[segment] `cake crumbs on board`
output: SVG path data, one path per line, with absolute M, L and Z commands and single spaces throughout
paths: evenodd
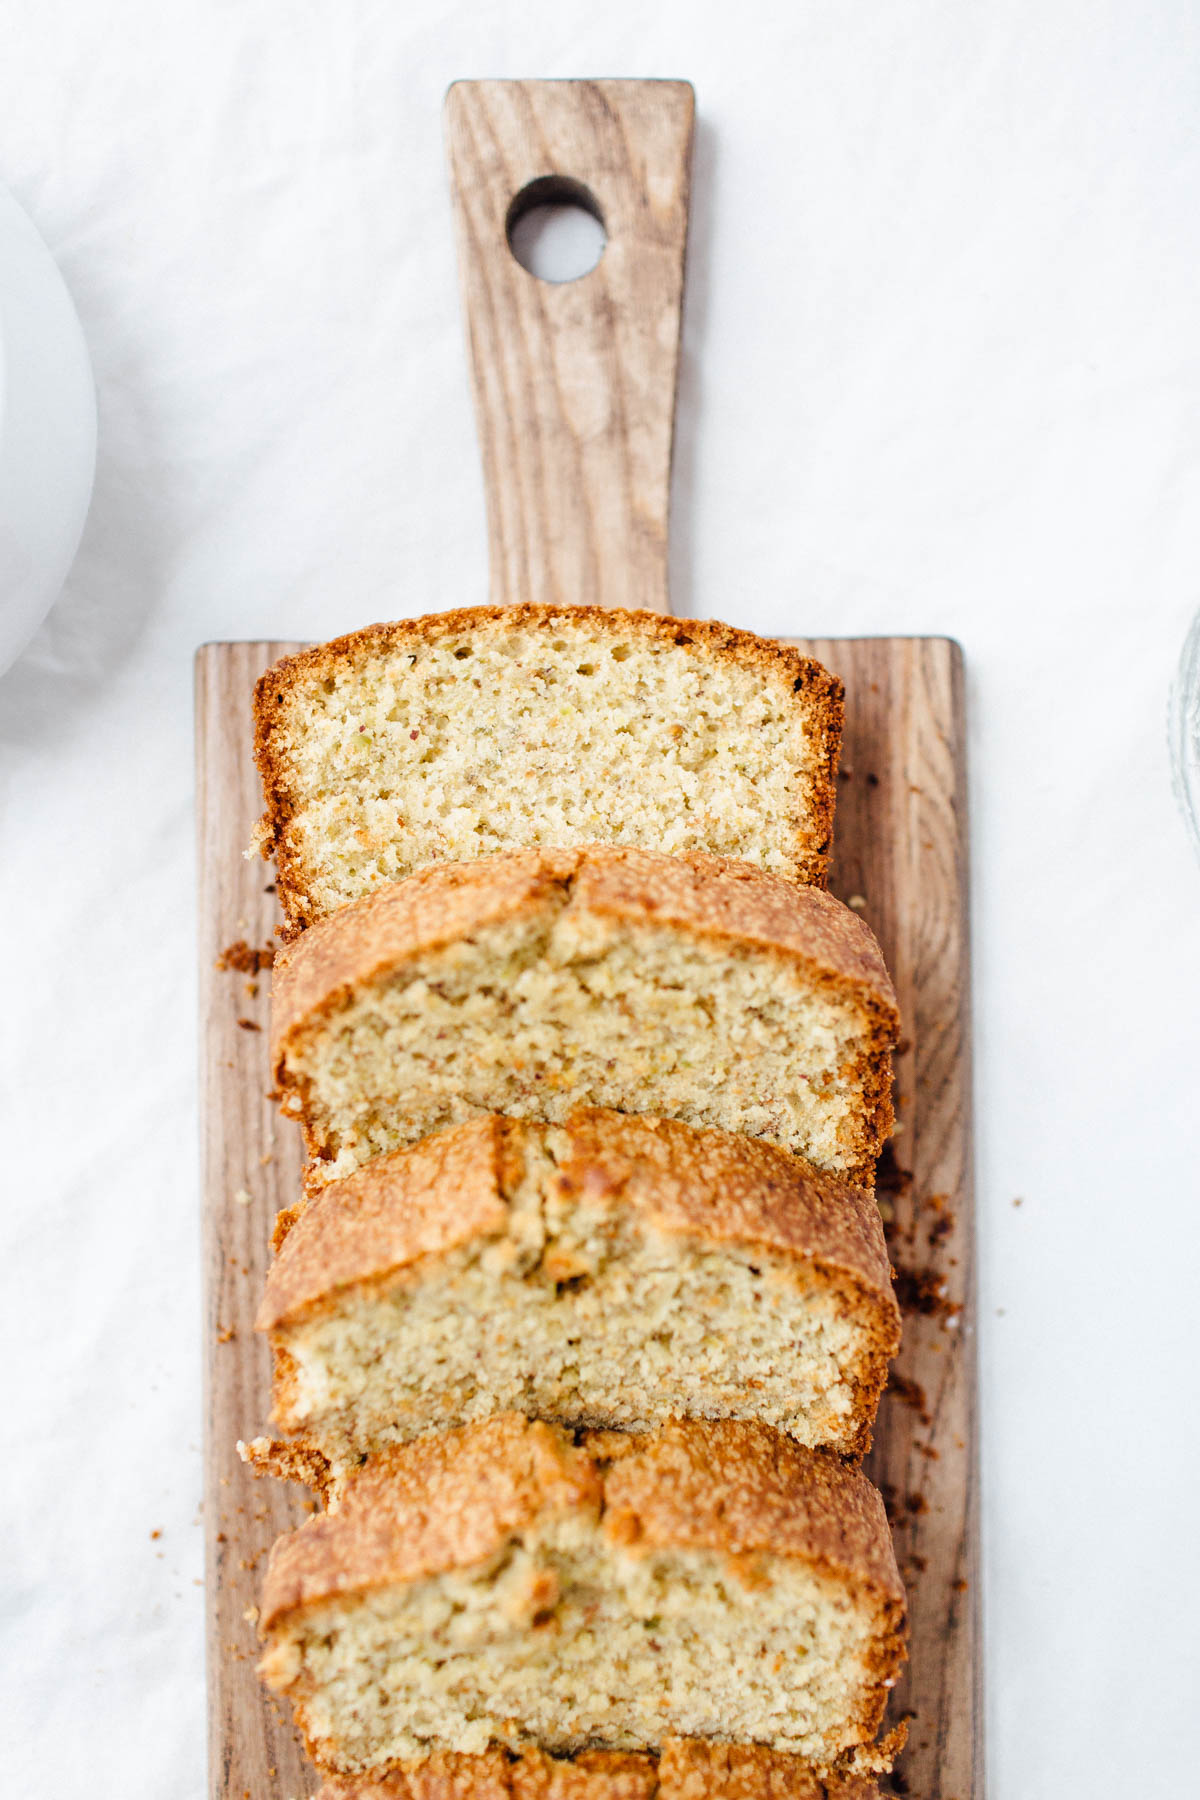
M 917 1412 L 922 1424 L 929 1426 L 932 1422 L 932 1417 L 928 1409 L 925 1391 L 921 1384 L 904 1376 L 893 1368 L 890 1372 L 886 1391 Z
M 245 974 L 257 974 L 273 965 L 277 948 L 269 937 L 267 943 L 259 948 L 252 947 L 245 939 L 238 939 L 220 952 L 214 966 L 217 971 L 231 970 Z

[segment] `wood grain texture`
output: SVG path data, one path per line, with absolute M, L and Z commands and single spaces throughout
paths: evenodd
M 456 82 L 445 99 L 445 123 L 479 437 L 484 464 L 492 602 L 586 603 L 667 610 L 667 541 L 672 437 L 680 335 L 694 97 L 688 83 L 659 81 Z M 537 279 L 516 262 L 506 235 L 513 203 L 531 183 L 581 185 L 593 199 L 608 235 L 604 254 L 590 274 L 560 285 Z
M 961 658 L 945 639 L 795 641 L 839 673 L 846 685 L 846 727 L 833 868 L 834 890 L 861 910 L 881 941 L 900 998 L 905 1032 L 897 1067 L 900 1124 L 895 1160 L 911 1176 L 882 1193 L 904 1292 L 945 1284 L 935 1311 L 905 1313 L 905 1340 L 895 1368 L 914 1388 L 885 1396 L 868 1469 L 893 1504 L 899 1560 L 909 1586 L 913 1652 L 892 1713 L 915 1712 L 900 1772 L 920 1800 L 982 1800 L 974 1342 L 965 777 Z M 262 945 L 278 923 L 268 865 L 242 857 L 261 804 L 250 756 L 250 697 L 256 675 L 294 644 L 207 645 L 197 658 L 198 796 L 206 1321 L 206 1526 L 212 1796 L 217 1800 L 284 1800 L 316 1791 L 292 1731 L 253 1674 L 257 1645 L 252 1617 L 269 1543 L 302 1514 L 301 1491 L 248 1477 L 234 1445 L 265 1428 L 270 1403 L 268 1356 L 250 1328 L 269 1259 L 268 1238 L 274 1214 L 299 1194 L 301 1150 L 298 1128 L 281 1120 L 270 1100 L 265 1034 L 237 1023 L 267 1025 L 268 982 L 213 966 L 231 942 Z
M 832 890 L 860 910 L 879 940 L 899 997 L 903 1033 L 894 1066 L 899 1131 L 881 1165 L 880 1197 L 904 1315 L 903 1339 L 866 1467 L 887 1498 L 901 1571 L 910 1592 L 911 1650 L 907 1673 L 893 1696 L 892 1719 L 911 1712 L 909 1745 L 898 1767 L 912 1794 L 927 1800 L 984 1800 L 980 1588 L 966 770 L 961 650 L 947 639 L 792 640 L 842 677 L 846 687 L 846 711 L 831 878 Z
M 235 1446 L 265 1428 L 270 1406 L 270 1355 L 252 1328 L 269 1258 L 269 1237 L 275 1213 L 300 1191 L 303 1150 L 298 1130 L 282 1120 L 272 1099 L 266 1042 L 270 977 L 215 967 L 223 951 L 238 942 L 262 948 L 279 923 L 269 865 L 243 856 L 263 804 L 251 753 L 250 696 L 259 673 L 295 645 L 257 643 L 204 646 L 196 655 L 196 679 L 199 980 L 205 1360 L 205 1494 L 209 1792 L 220 1800 L 289 1800 L 317 1789 L 289 1720 L 254 1674 L 258 1651 L 253 1615 L 268 1548 L 276 1536 L 301 1521 L 306 1495 L 290 1484 L 252 1479 Z

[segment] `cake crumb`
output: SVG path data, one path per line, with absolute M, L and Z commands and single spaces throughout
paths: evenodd
M 927 1243 L 931 1249 L 935 1249 L 954 1232 L 957 1222 L 956 1214 L 948 1207 L 948 1197 L 940 1194 L 930 1195 L 924 1204 L 936 1214 L 927 1234 Z
M 890 1139 L 884 1146 L 877 1161 L 876 1174 L 876 1191 L 899 1197 L 908 1192 L 913 1182 L 913 1172 L 899 1165 Z
M 929 1426 L 933 1421 L 927 1407 L 925 1391 L 920 1384 L 902 1375 L 893 1368 L 889 1376 L 887 1391 L 894 1394 L 903 1403 L 918 1413 L 922 1424 Z
M 254 975 L 272 966 L 276 952 L 273 942 L 269 937 L 265 946 L 258 948 L 252 947 L 245 939 L 238 939 L 221 951 L 214 965 L 217 971 L 231 970 L 245 974 Z
M 933 1267 L 915 1268 L 904 1265 L 893 1259 L 895 1293 L 902 1312 L 938 1318 L 948 1326 L 957 1322 L 960 1309 L 945 1293 L 946 1277 Z

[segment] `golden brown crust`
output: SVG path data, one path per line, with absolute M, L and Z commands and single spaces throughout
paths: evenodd
M 476 1565 L 536 1522 L 561 1513 L 597 1510 L 602 1494 L 594 1464 L 560 1430 L 508 1414 L 459 1431 L 422 1439 L 373 1459 L 344 1486 L 338 1512 L 315 1516 L 273 1545 L 264 1588 L 261 1621 L 264 1630 L 286 1613 L 315 1600 L 330 1598 L 373 1586 L 412 1581 L 456 1567 Z
M 277 956 L 272 975 L 271 1054 L 277 1070 L 289 1037 L 314 1011 L 333 1012 L 342 998 L 374 976 L 480 930 L 546 909 L 573 909 L 638 925 L 667 922 L 701 939 L 741 947 L 752 945 L 799 964 L 822 986 L 856 995 L 894 1036 L 898 1023 L 895 994 L 875 937 L 858 914 L 821 890 L 801 887 L 748 864 L 711 856 L 676 857 L 618 846 L 590 845 L 562 851 L 536 850 L 506 852 L 470 863 L 436 864 L 350 904 L 305 932 Z
M 618 1544 L 648 1548 L 683 1548 L 724 1553 L 749 1587 L 765 1577 L 770 1557 L 795 1557 L 821 1572 L 840 1577 L 858 1595 L 871 1598 L 876 1614 L 873 1642 L 864 1660 L 875 1684 L 864 1693 L 853 1741 L 865 1744 L 875 1736 L 883 1717 L 889 1688 L 906 1656 L 906 1601 L 881 1495 L 860 1471 L 839 1461 L 832 1453 L 805 1449 L 766 1425 L 732 1421 L 675 1421 L 656 1433 L 630 1438 L 611 1432 L 592 1434 L 586 1441 L 604 1471 L 603 1531 Z
M 679 1121 L 618 1113 L 606 1108 L 579 1108 L 565 1124 L 571 1152 L 559 1172 L 564 1186 L 585 1196 L 619 1201 L 645 1214 L 659 1229 L 695 1235 L 718 1242 L 762 1244 L 765 1248 L 812 1258 L 844 1270 L 883 1297 L 888 1311 L 895 1306 L 885 1240 L 874 1195 L 766 1142 L 723 1130 L 697 1128 Z
M 632 927 L 671 924 L 685 936 L 742 950 L 752 948 L 803 970 L 814 985 L 859 1006 L 869 1035 L 859 1075 L 864 1085 L 864 1115 L 854 1123 L 858 1161 L 846 1172 L 862 1185 L 870 1184 L 873 1161 L 892 1124 L 888 1055 L 900 1025 L 895 994 L 877 942 L 859 915 L 821 890 L 802 887 L 743 863 L 710 856 L 677 857 L 621 847 L 594 845 L 563 851 L 515 851 L 467 863 L 434 865 L 341 909 L 300 936 L 277 956 L 272 977 L 271 1054 L 277 1085 L 285 1092 L 297 1086 L 288 1067 L 288 1052 L 335 1015 L 361 987 L 427 954 L 488 928 L 568 911 L 623 920 Z M 319 1157 L 326 1148 L 306 1126 L 310 1152 Z
M 249 1466 L 256 1478 L 266 1477 L 293 1482 L 310 1488 L 326 1503 L 334 1496 L 335 1484 L 329 1461 L 319 1450 L 300 1442 L 257 1437 L 247 1442 L 239 1442 L 238 1449 L 242 1461 Z
M 293 1219 L 271 1266 L 255 1325 L 260 1330 L 271 1330 L 343 1287 L 394 1272 L 429 1254 L 444 1253 L 473 1238 L 501 1232 L 509 1214 L 501 1188 L 501 1147 L 506 1121 L 492 1114 L 437 1133 L 404 1150 L 377 1159 L 318 1193 Z
M 723 1745 L 691 1739 L 666 1739 L 661 1754 L 595 1751 L 566 1758 L 531 1749 L 515 1755 L 499 1749 L 473 1756 L 451 1753 L 436 1755 L 419 1764 L 380 1775 L 339 1777 L 327 1781 L 315 1800 L 878 1800 L 878 1787 L 871 1777 L 818 1770 L 799 1756 L 750 1745 Z
M 677 1421 L 650 1435 L 595 1433 L 579 1451 L 563 1431 L 509 1414 L 439 1436 L 422 1439 L 375 1457 L 345 1483 L 337 1512 L 314 1517 L 277 1541 L 271 1553 L 261 1609 L 263 1630 L 306 1604 L 479 1564 L 515 1536 L 556 1515 L 600 1512 L 603 1532 L 624 1547 L 707 1550 L 731 1557 L 752 1581 L 756 1563 L 770 1557 L 793 1557 L 872 1592 L 892 1621 L 887 1657 L 898 1663 L 904 1599 L 881 1497 L 864 1475 L 828 1454 L 800 1447 L 769 1427 L 737 1421 Z
M 668 857 L 655 853 L 585 846 L 572 889 L 571 904 L 594 914 L 618 917 L 632 924 L 667 921 L 700 938 L 735 946 L 752 945 L 800 965 L 818 988 L 857 999 L 870 1023 L 872 1041 L 862 1070 L 864 1115 L 859 1125 L 863 1157 L 853 1175 L 864 1185 L 871 1183 L 873 1163 L 893 1124 L 889 1054 L 900 1032 L 897 998 L 877 941 L 858 913 L 817 888 L 801 888 L 748 864 L 714 856 Z
M 895 1008 L 895 994 L 875 937 L 857 913 L 821 889 L 801 888 L 779 876 L 734 859 L 698 853 L 683 857 L 621 847 L 597 845 L 579 848 L 570 904 L 593 915 L 615 917 L 632 925 L 669 922 L 704 940 L 739 946 L 752 944 L 795 960 L 821 983 L 842 990 L 865 989 L 881 1004 Z
M 343 1777 L 328 1781 L 315 1800 L 655 1800 L 660 1793 L 657 1758 L 649 1754 L 614 1752 L 585 1752 L 573 1757 L 554 1757 L 534 1749 L 515 1756 L 500 1749 L 476 1755 L 443 1752 L 407 1769 L 396 1769 L 381 1776 Z
M 771 1427 L 748 1421 L 679 1421 L 654 1433 L 621 1438 L 615 1433 L 596 1434 L 586 1440 L 604 1471 L 603 1531 L 615 1542 L 629 1546 L 707 1550 L 746 1560 L 766 1556 L 792 1557 L 876 1589 L 882 1595 L 903 1605 L 904 1597 L 881 1496 L 865 1476 L 828 1453 L 804 1448 Z
M 486 1115 L 382 1157 L 320 1191 L 292 1217 L 269 1273 L 255 1326 L 270 1333 L 274 1358 L 274 1419 L 285 1424 L 293 1416 L 297 1368 L 287 1346 L 287 1328 L 391 1285 L 425 1258 L 435 1259 L 471 1241 L 499 1238 L 509 1223 L 509 1200 L 526 1172 L 526 1145 L 551 1137 L 559 1161 L 550 1178 L 562 1198 L 629 1211 L 659 1233 L 677 1235 L 686 1245 L 747 1247 L 815 1269 L 859 1322 L 863 1339 L 851 1373 L 854 1406 L 836 1446 L 847 1457 L 865 1456 L 889 1361 L 900 1344 L 900 1320 L 879 1212 L 873 1196 L 773 1146 L 736 1134 L 596 1108 L 581 1108 L 560 1128 Z
M 659 1759 L 657 1800 L 877 1800 L 878 1790 L 875 1781 L 854 1774 L 817 1770 L 799 1756 L 755 1745 L 720 1744 L 694 1739 L 666 1739 Z
M 567 885 L 578 863 L 579 851 L 521 851 L 469 862 L 433 865 L 342 908 L 331 917 L 307 929 L 278 955 L 272 971 L 271 1057 L 278 1074 L 289 1037 L 312 1018 L 331 1015 L 353 990 L 378 974 L 479 931 L 547 908 L 556 910 L 567 902 Z
M 317 684 L 362 659 L 401 651 L 414 642 L 430 643 L 457 633 L 478 632 L 491 626 L 552 631 L 563 622 L 600 624 L 619 635 L 634 635 L 695 646 L 704 655 L 737 661 L 793 695 L 821 752 L 804 829 L 811 842 L 797 841 L 796 880 L 824 887 L 832 840 L 837 768 L 843 721 L 843 684 L 820 664 L 790 646 L 715 621 L 681 620 L 655 612 L 606 609 L 600 618 L 595 608 L 525 605 L 508 608 L 485 606 L 372 625 L 280 660 L 259 679 L 254 698 L 254 754 L 266 800 L 262 839 L 263 854 L 276 858 L 278 896 L 285 915 L 285 935 L 290 937 L 317 921 L 289 828 L 299 807 L 286 762 L 274 740 L 290 694 L 306 684 Z
M 419 1259 L 504 1230 L 507 1217 L 506 1196 L 523 1174 L 523 1143 L 553 1131 L 568 1145 L 556 1177 L 564 1195 L 633 1210 L 658 1229 L 716 1243 L 751 1244 L 814 1261 L 849 1278 L 880 1311 L 889 1356 L 898 1344 L 899 1320 L 879 1214 L 872 1195 L 767 1144 L 740 1135 L 598 1108 L 580 1108 L 561 1129 L 503 1120 L 496 1114 L 472 1120 L 375 1160 L 319 1192 L 292 1223 L 270 1270 L 256 1324 L 271 1331 L 351 1285 L 385 1278 Z

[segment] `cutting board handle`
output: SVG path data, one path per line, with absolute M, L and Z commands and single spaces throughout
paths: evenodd
M 540 602 L 669 609 L 667 570 L 669 489 L 681 318 L 694 97 L 684 81 L 458 81 L 446 95 L 445 116 L 462 285 L 486 489 L 492 599 L 497 604 Z M 595 269 L 573 281 L 550 283 L 526 272 L 508 246 L 511 225 L 529 203 L 575 197 L 599 215 L 608 241 Z

